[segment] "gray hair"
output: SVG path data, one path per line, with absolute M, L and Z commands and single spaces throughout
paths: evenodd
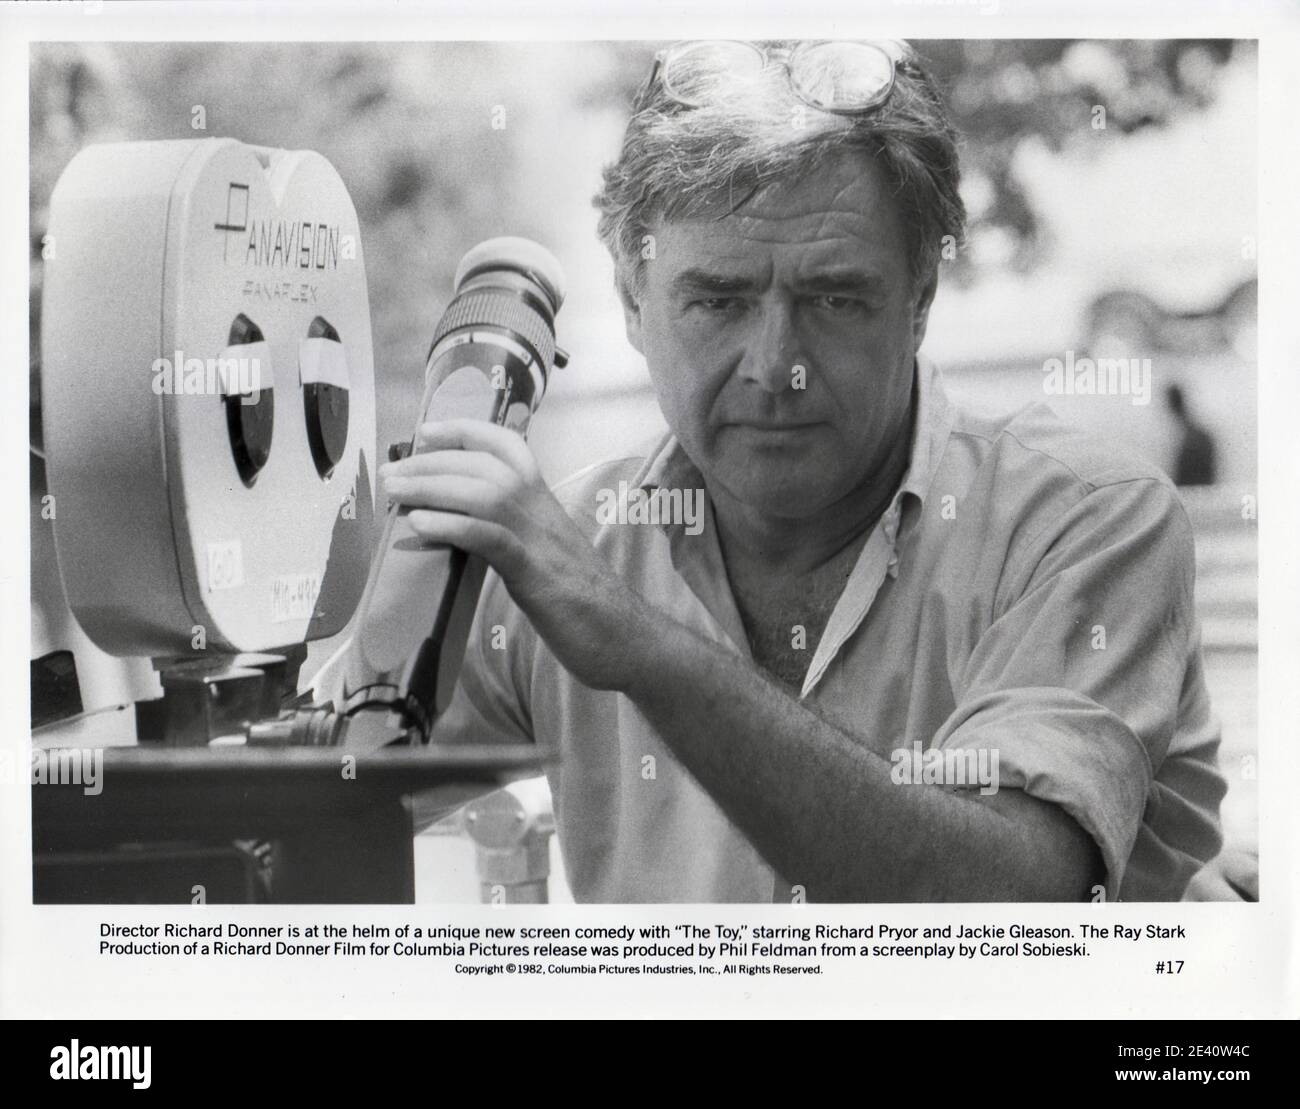
M 743 96 L 726 97 L 699 107 L 686 107 L 670 98 L 659 79 L 647 80 L 636 96 L 618 160 L 603 169 L 603 186 L 592 202 L 601 211 L 597 232 L 614 259 L 619 290 L 638 298 L 643 290 L 646 235 L 654 221 L 733 211 L 770 183 L 811 175 L 829 159 L 849 151 L 862 151 L 885 170 L 901 212 L 914 287 L 919 290 L 936 271 L 946 235 L 955 246 L 964 238 L 965 208 L 960 197 L 957 139 L 932 76 L 906 46 L 890 96 L 884 104 L 860 115 L 833 114 L 809 107 L 792 91 L 783 66 L 770 65 Z M 783 41 L 761 45 L 788 48 L 796 44 Z

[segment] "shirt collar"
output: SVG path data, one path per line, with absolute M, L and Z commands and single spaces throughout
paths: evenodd
M 897 545 L 903 522 L 904 509 L 909 497 L 914 498 L 918 507 L 923 506 L 946 446 L 951 428 L 951 410 L 938 368 L 927 356 L 918 353 L 916 361 L 917 406 L 908 468 L 896 494 L 880 521 L 891 548 L 889 571 L 890 577 L 897 577 Z
M 904 505 L 909 496 L 923 505 L 946 445 L 951 427 L 951 411 L 938 368 L 926 355 L 918 353 L 915 362 L 917 402 L 908 467 L 896 493 L 879 521 L 891 548 L 889 574 L 897 577 L 896 547 L 903 520 Z M 704 487 L 703 478 L 670 431 L 656 443 L 631 484 L 644 490 Z
M 909 466 L 900 487 L 899 494 L 910 493 L 923 503 L 946 446 L 951 426 L 951 410 L 938 368 L 927 356 L 918 353 L 916 361 L 917 385 L 917 408 Z

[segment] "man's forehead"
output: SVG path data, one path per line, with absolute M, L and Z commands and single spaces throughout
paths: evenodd
M 703 254 L 738 261 L 754 258 L 765 245 L 775 249 L 789 246 L 831 262 L 870 252 L 903 251 L 904 241 L 899 213 L 881 170 L 862 154 L 832 160 L 794 180 L 772 183 L 739 204 L 722 197 L 702 211 L 657 221 L 651 230 L 658 241 L 656 256 L 693 266 Z
M 850 270 L 895 278 L 909 265 L 902 230 L 892 222 L 883 223 L 836 212 L 813 217 L 768 223 L 731 217 L 677 221 L 663 224 L 656 233 L 656 261 L 648 264 L 649 269 L 670 283 L 683 273 L 700 271 L 760 277 L 773 270 L 795 276 Z

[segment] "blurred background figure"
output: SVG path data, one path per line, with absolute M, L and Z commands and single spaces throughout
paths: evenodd
M 1165 391 L 1166 404 L 1177 426 L 1179 435 L 1171 475 L 1178 486 L 1196 486 L 1213 485 L 1217 479 L 1217 456 L 1214 436 L 1202 425 L 1195 420 L 1189 412 L 1183 389 L 1177 385 L 1168 385 Z

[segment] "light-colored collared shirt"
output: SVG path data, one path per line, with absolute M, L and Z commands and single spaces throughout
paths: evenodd
M 810 660 L 800 699 L 899 768 L 918 764 L 894 753 L 929 750 L 996 753 L 998 783 L 1063 807 L 1094 838 L 1106 867 L 1105 897 L 1132 901 L 1178 899 L 1195 871 L 1221 848 L 1218 808 L 1226 787 L 1215 766 L 1219 738 L 1206 691 L 1193 598 L 1193 547 L 1189 520 L 1171 483 L 1158 471 L 1068 427 L 1042 404 L 998 420 L 965 413 L 948 402 L 937 369 L 921 356 L 910 466 L 894 498 L 871 532 Z M 443 742 L 539 742 L 560 754 L 548 771 L 560 843 L 575 900 L 589 902 L 764 902 L 787 899 L 789 888 L 674 755 L 625 695 L 586 689 L 558 663 L 494 575 L 490 574 L 468 646 L 461 686 L 433 738 Z M 727 577 L 707 496 L 702 521 L 618 522 L 599 510 L 618 489 L 701 490 L 704 482 L 671 434 L 646 454 L 592 466 L 558 486 L 555 493 L 624 581 L 680 623 L 747 659 L 752 657 Z

